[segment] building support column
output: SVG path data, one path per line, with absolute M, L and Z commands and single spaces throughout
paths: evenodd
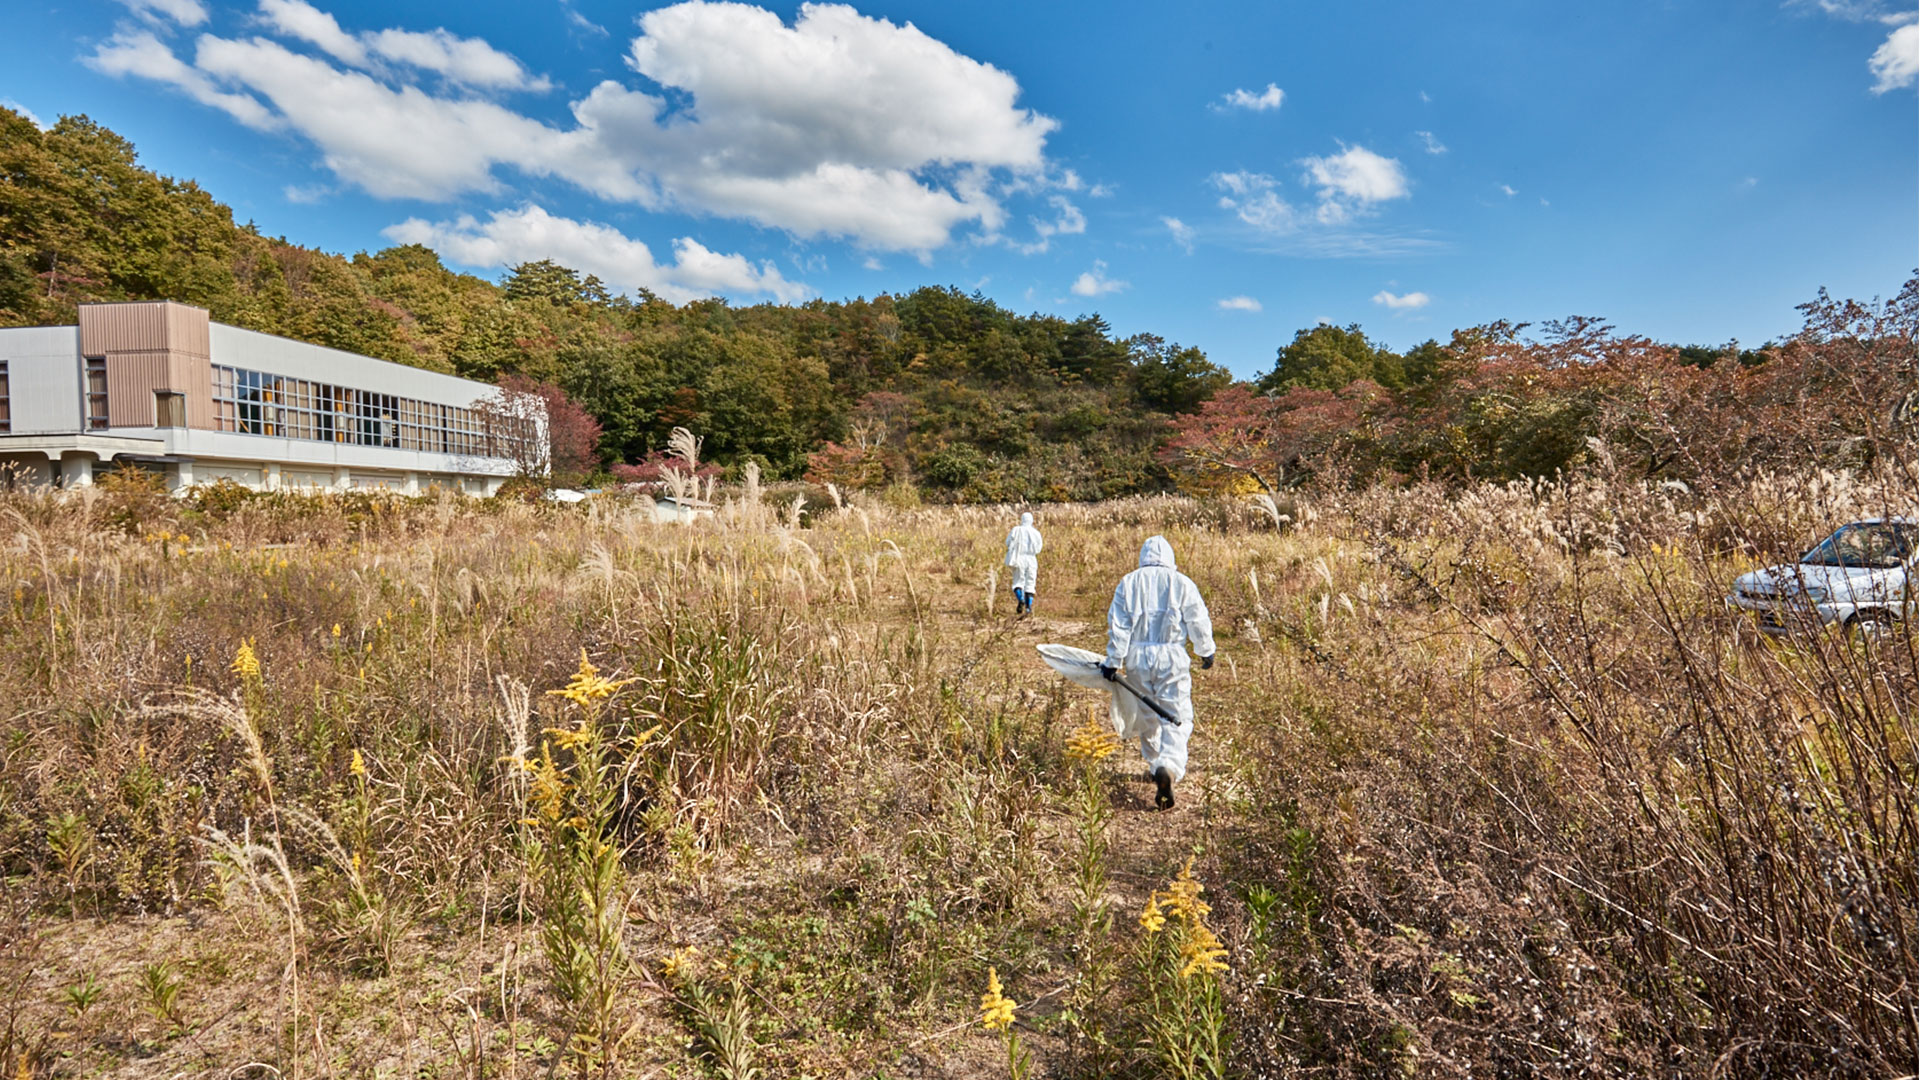
M 180 461 L 175 464 L 174 477 L 174 490 L 183 493 L 191 489 L 195 483 L 192 461 Z
M 409 496 L 418 496 L 420 492 L 419 478 L 417 472 L 407 471 L 403 477 L 403 492 Z
M 274 492 L 282 490 L 282 472 L 280 463 L 266 462 L 263 466 L 264 485 L 267 491 Z
M 350 470 L 345 467 L 336 467 L 334 470 L 333 491 L 342 492 L 352 489 L 352 480 Z
M 70 453 L 61 455 L 61 469 L 63 486 L 70 488 L 88 487 L 93 484 L 94 456 L 86 452 Z

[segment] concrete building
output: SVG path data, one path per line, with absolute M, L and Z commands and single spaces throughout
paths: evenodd
M 77 326 L 0 329 L 0 484 L 90 485 L 97 468 L 140 468 L 160 473 L 175 490 L 225 479 L 265 490 L 387 489 L 415 494 L 439 487 L 486 496 L 532 461 L 544 442 L 544 416 L 528 416 L 526 402 L 506 416 L 494 387 L 483 383 L 211 322 L 206 310 L 165 301 L 80 305 Z

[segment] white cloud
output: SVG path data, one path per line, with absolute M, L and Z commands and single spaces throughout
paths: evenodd
M 1439 142 L 1431 131 L 1418 131 L 1414 134 L 1420 137 L 1423 142 L 1425 151 L 1429 154 L 1437 155 L 1446 153 L 1448 149 L 1445 145 Z
M 168 82 L 259 127 L 281 123 L 311 140 L 340 179 L 382 197 L 440 198 L 497 188 L 496 167 L 560 178 L 609 200 L 745 220 L 802 236 L 842 236 L 868 248 L 926 253 L 951 241 L 953 231 L 972 223 L 991 236 L 1007 221 L 1003 200 L 1029 177 L 1046 176 L 1045 141 L 1057 122 L 1016 105 L 1020 87 L 1009 74 L 959 54 L 910 25 L 865 17 L 842 5 L 807 4 L 790 27 L 770 12 L 746 5 L 693 0 L 644 14 L 629 57 L 633 69 L 672 93 L 669 99 L 606 80 L 571 106 L 572 125 L 553 126 L 487 101 L 426 91 L 375 58 L 415 65 L 473 86 L 508 86 L 519 63 L 487 46 L 444 33 L 384 32 L 353 37 L 304 0 L 264 0 L 265 21 L 281 34 L 317 45 L 351 71 L 268 40 L 201 37 L 192 68 L 151 38 L 137 63 L 105 46 L 93 61 L 102 70 Z
M 561 6 L 570 25 L 583 32 L 599 37 L 606 37 L 610 34 L 605 27 L 593 22 L 578 12 L 572 5 L 569 0 L 560 0 Z
M 1104 261 L 1096 260 L 1091 270 L 1081 274 L 1070 287 L 1070 291 L 1073 295 L 1090 298 L 1121 291 L 1129 287 L 1129 282 L 1108 279 L 1106 275 L 1106 265 Z
M 1284 101 L 1284 92 L 1273 83 L 1269 83 L 1264 91 L 1256 94 L 1240 87 L 1223 96 L 1222 103 L 1212 106 L 1217 111 L 1225 111 L 1236 108 L 1259 112 L 1278 109 Z
M 1910 10 L 1891 10 L 1885 0 L 1788 0 L 1787 8 L 1816 9 L 1825 14 L 1850 22 L 1878 22 L 1889 25 L 1897 25 L 1914 20 L 1914 13 Z
M 1169 231 L 1174 241 L 1182 247 L 1190 255 L 1194 249 L 1195 230 L 1176 217 L 1164 216 L 1160 219 Z
M 1308 157 L 1301 162 L 1307 170 L 1303 181 L 1317 187 L 1320 202 L 1315 216 L 1324 224 L 1339 224 L 1358 214 L 1366 213 L 1378 202 L 1407 197 L 1409 193 L 1408 182 L 1398 160 L 1381 156 L 1361 146 L 1343 146 L 1342 153 L 1325 157 Z
M 224 91 L 204 72 L 179 60 L 169 48 L 149 31 L 122 29 L 84 60 L 87 65 L 105 74 L 116 76 L 133 76 L 172 85 L 203 104 L 220 109 L 247 126 L 265 130 L 277 126 L 276 116 L 256 99 L 246 94 Z
M 1089 198 L 1107 198 L 1113 196 L 1115 192 L 1115 187 L 1105 183 L 1096 183 L 1090 187 L 1087 193 Z
M 528 171 L 545 172 L 558 147 L 558 132 L 496 104 L 479 100 L 437 98 L 411 85 L 395 89 L 363 72 L 344 71 L 261 38 L 238 42 L 205 35 L 199 41 L 195 71 L 250 88 L 272 103 L 282 120 L 318 144 L 327 168 L 379 198 L 444 199 L 463 191 L 496 189 L 491 166 L 524 155 Z
M 354 35 L 342 29 L 334 16 L 300 0 L 260 0 L 260 21 L 285 36 L 308 42 L 344 63 L 365 69 L 373 56 L 440 74 L 450 81 L 478 89 L 523 89 L 543 91 L 552 86 L 546 79 L 530 77 L 519 61 L 478 39 L 460 37 L 442 28 L 424 32 L 390 29 Z
M 1920 75 L 1920 24 L 1909 23 L 1893 30 L 1869 60 L 1868 65 L 1876 80 L 1871 92 L 1879 95 L 1897 88 L 1913 86 Z
M 208 12 L 205 6 L 197 0 L 119 0 L 122 4 L 135 14 L 150 21 L 170 20 L 184 26 L 195 26 L 207 21 Z
M 1510 198 L 1518 194 L 1518 190 L 1507 184 L 1503 183 L 1496 185 L 1503 194 Z
M 333 193 L 333 189 L 326 185 L 319 184 L 305 185 L 294 185 L 290 184 L 283 187 L 283 196 L 291 203 L 302 205 L 316 204 L 323 201 Z
M 719 254 L 686 237 L 674 241 L 674 263 L 659 264 L 648 246 L 608 226 L 551 215 L 541 207 L 528 204 L 516 210 L 494 211 L 484 223 L 466 214 L 451 222 L 431 223 L 414 217 L 384 230 L 382 234 L 398 244 L 415 243 L 428 245 L 456 264 L 486 268 L 506 268 L 528 261 L 551 259 L 583 273 L 596 275 L 614 288 L 627 291 L 644 287 L 677 304 L 717 294 L 770 295 L 783 302 L 802 300 L 813 293 L 805 284 L 786 281 L 771 263 L 754 264 L 739 254 Z
M 40 130 L 44 131 L 48 130 L 48 125 L 42 121 L 34 112 L 12 98 L 0 98 L 0 107 L 8 108 L 18 113 Z
M 1230 211 L 1256 234 L 1236 238 L 1252 250 L 1317 258 L 1369 257 L 1385 259 L 1443 249 L 1445 244 L 1419 231 L 1370 231 L 1357 227 L 1352 221 L 1371 209 L 1370 201 L 1323 189 L 1317 213 L 1308 213 L 1288 202 L 1280 192 L 1280 182 L 1270 175 L 1245 171 L 1213 174 L 1208 181 L 1221 193 L 1216 205 Z M 1378 191 L 1362 187 L 1359 194 Z M 1302 181 L 1312 184 L 1311 172 Z
M 863 259 L 861 264 L 864 269 L 871 271 L 881 271 L 885 269 L 884 264 L 876 257 L 869 255 Z
M 1047 251 L 1054 236 L 1083 234 L 1086 230 L 1086 220 L 1084 214 L 1064 195 L 1052 195 L 1047 199 L 1057 212 L 1056 220 L 1049 222 L 1036 217 L 1030 219 L 1038 239 L 1031 244 L 1015 245 L 1023 254 L 1035 254 Z
M 481 89 L 521 89 L 544 92 L 552 87 L 548 79 L 532 77 L 516 58 L 494 49 L 483 40 L 459 37 L 443 29 L 421 32 L 388 29 L 366 36 L 367 45 L 376 53 L 388 59 L 438 73 L 457 83 Z
M 1242 171 L 1231 173 L 1215 173 L 1209 180 L 1223 193 L 1217 202 L 1221 209 L 1232 209 L 1240 220 L 1263 231 L 1275 233 L 1291 232 L 1299 227 L 1299 213 L 1278 192 L 1278 182 L 1269 175 Z
M 629 59 L 637 72 L 693 95 L 699 127 L 708 139 L 734 145 L 748 128 L 764 134 L 736 154 L 770 159 L 766 163 L 807 166 L 823 159 L 856 160 L 873 167 L 916 168 L 947 160 L 1037 170 L 1043 163 L 1044 139 L 1058 123 L 1012 106 L 1020 90 L 1012 76 L 961 55 L 911 26 L 863 16 L 849 6 L 806 4 L 791 29 L 771 12 L 745 5 L 692 1 L 646 13 Z
M 1020 89 L 1012 76 L 959 54 L 910 25 L 869 18 L 841 5 L 805 4 L 792 28 L 758 7 L 692 1 L 645 14 L 629 62 L 641 74 L 693 97 L 691 112 L 662 118 L 658 99 L 621 102 L 605 83 L 575 109 L 583 125 L 619 124 L 602 143 L 635 167 L 655 172 L 675 199 L 693 208 L 744 217 L 805 235 L 839 234 L 871 247 L 924 251 L 946 242 L 953 229 L 970 220 L 995 231 L 1005 218 L 986 172 L 998 168 L 1028 175 L 1044 171 L 1044 142 L 1057 122 L 1014 105 Z M 952 177 L 944 187 L 921 179 L 934 173 Z M 811 210 L 825 200 L 827 213 Z
M 1397 296 L 1389 291 L 1383 290 L 1371 297 L 1373 303 L 1383 305 L 1394 310 L 1417 309 L 1430 304 L 1430 297 L 1423 292 L 1411 292 Z
M 1258 300 L 1248 296 L 1241 295 L 1223 299 L 1217 301 L 1216 306 L 1219 310 L 1255 313 L 1262 311 L 1262 305 Z
M 1877 23 L 1894 28 L 1867 61 L 1869 70 L 1876 80 L 1870 91 L 1877 95 L 1915 84 L 1920 72 L 1920 14 L 1909 7 L 1890 7 L 1886 0 L 1788 0 L 1786 7 L 1818 11 L 1832 17 L 1854 23 Z
M 334 16 L 300 0 L 259 0 L 259 18 L 262 23 L 284 36 L 313 44 L 340 61 L 358 67 L 367 64 L 367 50 L 360 40 L 342 29 Z

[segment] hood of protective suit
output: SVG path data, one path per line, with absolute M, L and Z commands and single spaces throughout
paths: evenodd
M 1141 550 L 1139 564 L 1142 568 L 1156 566 L 1161 566 L 1170 569 L 1176 569 L 1175 557 L 1169 544 L 1162 536 L 1156 535 L 1145 541 Z
M 1020 520 L 1020 525 L 1030 527 L 1033 525 L 1034 517 L 1031 512 L 1022 513 Z

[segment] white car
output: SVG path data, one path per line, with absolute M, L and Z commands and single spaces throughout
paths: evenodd
M 1839 624 L 1852 632 L 1876 633 L 1908 618 L 1914 609 L 1908 583 L 1916 568 L 1916 524 L 1912 517 L 1866 519 L 1843 526 L 1795 563 L 1752 571 L 1737 578 L 1727 602 L 1736 609 L 1756 614 L 1761 631 L 1771 634 L 1786 634 L 1796 622 L 1806 626 Z

